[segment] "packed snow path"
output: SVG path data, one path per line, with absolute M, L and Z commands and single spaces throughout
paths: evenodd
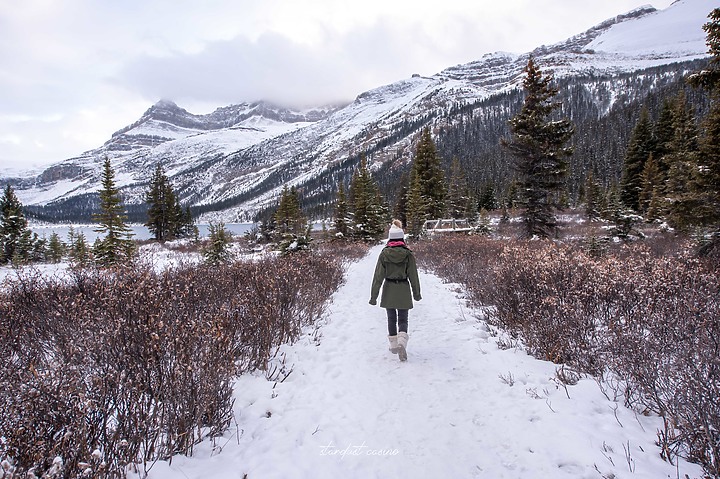
M 372 276 L 381 245 L 349 268 L 344 286 L 336 293 L 319 330 L 309 332 L 296 344 L 282 347 L 287 377 L 269 381 L 261 374 L 242 376 L 235 386 L 235 412 L 238 423 L 220 439 L 199 444 L 193 457 L 175 457 L 171 464 L 157 463 L 150 472 L 150 479 L 267 478 L 578 478 L 677 478 L 676 467 L 662 461 L 654 441 L 659 419 L 639 416 L 605 397 L 594 380 L 586 379 L 566 389 L 554 380 L 557 365 L 531 358 L 519 350 L 500 350 L 485 324 L 473 315 L 451 285 L 444 284 L 435 275 L 420 273 L 423 299 L 410 311 L 408 361 L 403 363 L 387 350 L 385 310 L 368 304 Z M 682 462 L 678 472 L 700 477 L 700 468 Z

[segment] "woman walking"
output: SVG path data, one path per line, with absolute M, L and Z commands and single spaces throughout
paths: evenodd
M 420 286 L 415 258 L 413 253 L 406 245 L 404 239 L 405 235 L 400 220 L 394 220 L 390 228 L 388 236 L 388 243 L 379 256 L 372 282 L 370 304 L 376 306 L 378 294 L 382 285 L 382 293 L 380 306 L 387 309 L 389 348 L 391 352 L 399 355 L 401 361 L 407 361 L 408 323 L 408 312 L 413 306 L 413 297 L 415 301 L 421 300 Z

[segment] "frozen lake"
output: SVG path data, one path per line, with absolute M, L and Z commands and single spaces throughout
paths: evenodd
M 29 228 L 40 237 L 49 238 L 53 233 L 57 233 L 62 241 L 67 241 L 71 225 L 31 225 Z M 72 227 L 76 233 L 84 233 L 87 243 L 93 243 L 100 234 L 95 231 L 98 225 L 72 225 Z M 257 225 L 253 223 L 227 223 L 224 228 L 235 236 L 241 236 L 250 231 Z M 139 240 L 145 240 L 152 239 L 152 235 L 146 226 L 134 225 L 130 227 L 134 235 L 132 239 Z M 201 238 L 209 236 L 209 224 L 197 224 L 199 234 Z

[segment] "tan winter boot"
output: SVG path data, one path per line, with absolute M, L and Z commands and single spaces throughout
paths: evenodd
M 402 332 L 402 331 L 398 333 L 397 341 L 398 343 L 398 353 L 400 361 L 407 361 L 407 354 L 406 350 L 408 341 L 408 336 L 407 332 Z
M 388 336 L 389 342 L 389 351 L 394 354 L 396 354 L 399 352 L 398 341 L 398 336 L 396 335 L 394 336 Z

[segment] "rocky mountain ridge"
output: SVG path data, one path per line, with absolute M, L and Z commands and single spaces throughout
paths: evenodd
M 284 185 L 296 185 L 305 197 L 319 203 L 330 199 L 338 183 L 348 179 L 361 153 L 367 155 L 375 170 L 409 162 L 416 133 L 425 126 L 451 129 L 458 120 L 452 111 L 473 107 L 492 97 L 517 92 L 529 55 L 535 57 L 542 68 L 552 71 L 558 80 L 572 78 L 587 91 L 601 113 L 609 111 L 613 104 L 633 94 L 625 90 L 628 81 L 617 80 L 622 75 L 642 75 L 645 70 L 664 65 L 681 65 L 707 56 L 701 26 L 714 6 L 712 0 L 679 0 L 662 12 L 646 6 L 606 21 L 561 43 L 540 47 L 526 54 L 494 53 L 467 64 L 454 66 L 427 78 L 418 75 L 362 93 L 350 105 L 299 112 L 260 102 L 222 107 L 207 115 L 194 115 L 164 99 L 151 107 L 138 121 L 116 132 L 102 147 L 56 164 L 37 176 L 13 180 L 23 204 L 38 207 L 34 210 L 56 220 L 72 220 L 87 205 L 98 188 L 100 162 L 106 155 L 111 159 L 127 203 L 141 207 L 143 191 L 154 165 L 161 162 L 170 175 L 182 199 L 206 219 L 247 220 L 273 203 Z M 670 35 L 663 26 L 673 27 Z

